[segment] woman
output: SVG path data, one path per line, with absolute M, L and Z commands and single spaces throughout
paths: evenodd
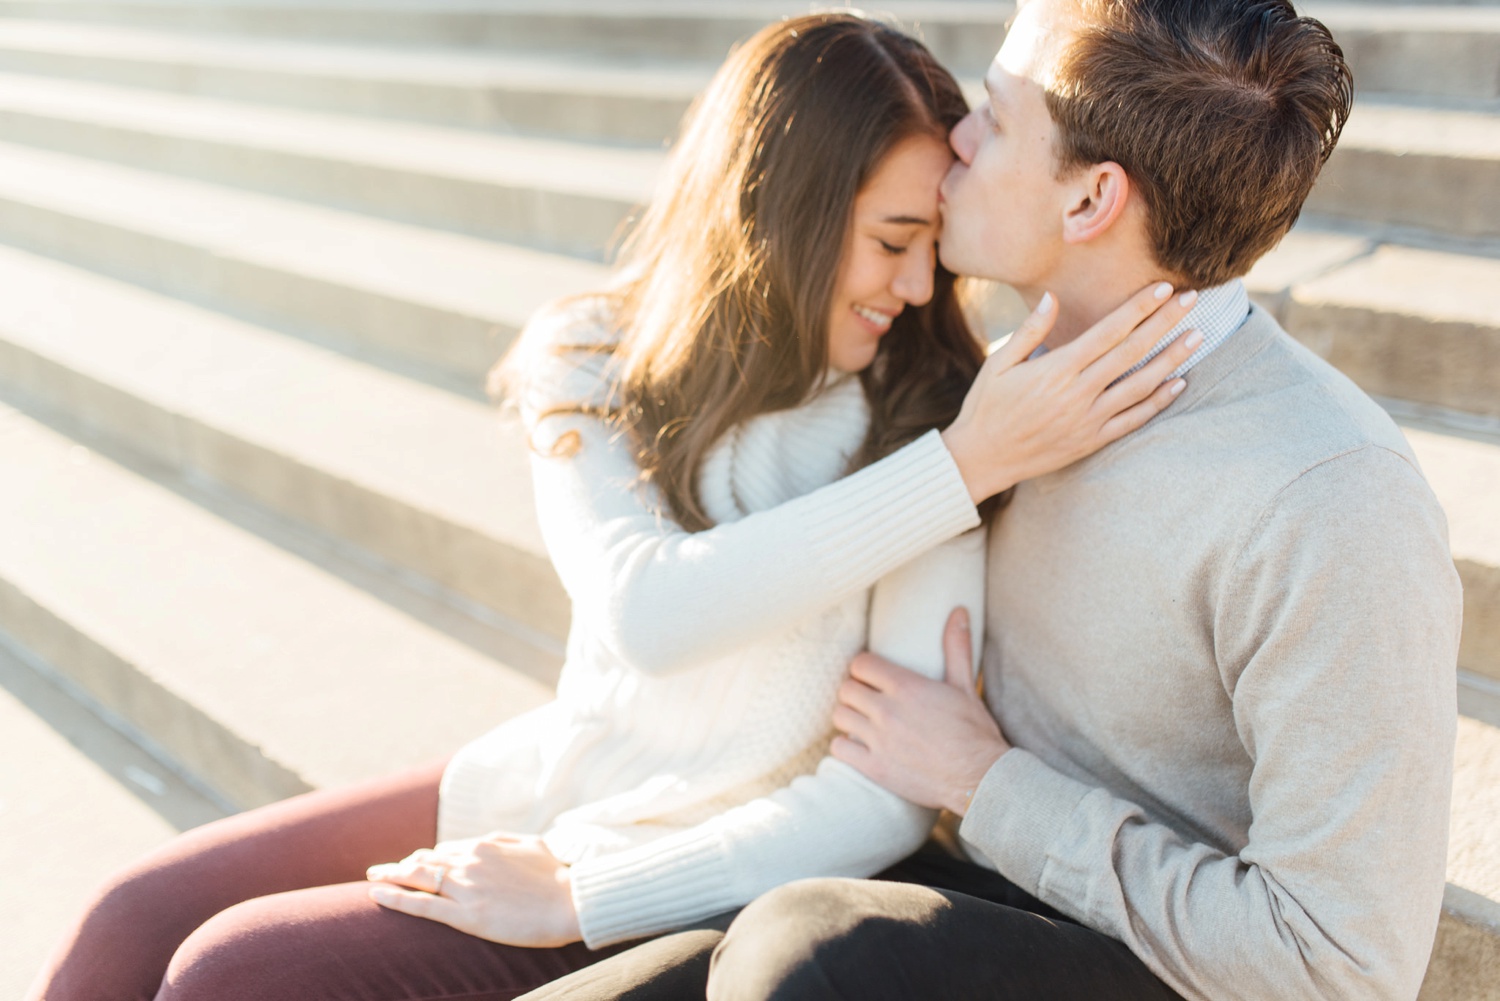
M 936 265 L 940 182 L 950 163 L 945 134 L 968 110 L 955 83 L 916 41 L 853 14 L 825 14 L 773 24 L 737 51 L 715 78 L 676 148 L 663 190 L 630 245 L 627 277 L 610 293 L 557 307 L 530 327 L 506 370 L 533 437 L 537 504 L 549 550 L 575 606 L 558 700 L 468 745 L 448 764 L 344 790 L 312 794 L 193 830 L 116 877 L 99 895 L 32 991 L 35 998 L 509 998 L 594 961 L 618 943 L 740 906 L 764 889 L 803 875 L 870 875 L 920 845 L 934 818 L 825 757 L 835 692 L 849 657 L 866 646 L 937 676 L 943 621 L 954 604 L 978 611 L 983 567 L 977 505 L 1023 477 L 1063 466 L 1163 409 L 1180 383 L 1161 384 L 1190 350 L 1176 343 L 1136 374 L 1117 382 L 1186 312 L 1152 293 L 1054 357 L 1018 366 L 1044 336 L 1055 308 L 1040 313 L 988 363 L 964 321 L 954 277 Z

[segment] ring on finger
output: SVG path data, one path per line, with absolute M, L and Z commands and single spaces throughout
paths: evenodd
M 432 893 L 435 895 L 441 895 L 448 868 L 447 866 L 440 865 L 436 866 L 437 872 L 437 876 Z

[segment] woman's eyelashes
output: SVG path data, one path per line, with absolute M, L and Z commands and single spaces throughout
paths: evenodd
M 894 256 L 898 256 L 905 253 L 909 247 L 894 245 L 882 239 L 877 238 L 883 251 L 888 254 Z

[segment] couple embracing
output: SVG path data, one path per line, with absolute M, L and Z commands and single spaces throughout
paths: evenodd
M 614 287 L 554 307 L 534 321 L 499 374 L 528 424 L 542 531 L 574 612 L 557 701 L 502 725 L 439 766 L 273 805 L 189 832 L 111 879 L 64 941 L 33 988 L 33 999 L 730 999 L 1415 998 L 1434 936 L 1444 882 L 1460 601 L 1442 514 L 1400 433 L 1377 406 L 1249 303 L 1241 278 L 1291 227 L 1350 110 L 1351 81 L 1337 45 L 1285 0 L 1023 0 L 974 109 L 921 44 L 857 13 L 816 14 L 771 25 L 733 53 L 691 115 Z M 1011 283 L 1034 311 L 988 358 L 960 301 L 969 276 Z

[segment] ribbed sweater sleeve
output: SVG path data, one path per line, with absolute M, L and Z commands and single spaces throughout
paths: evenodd
M 818 876 L 868 877 L 913 852 L 931 832 L 934 812 L 906 802 L 833 758 L 824 758 L 813 775 L 800 777 L 773 793 L 735 808 L 698 826 L 628 851 L 579 863 L 572 868 L 573 894 L 585 943 L 595 948 L 622 940 L 663 932 L 743 905 L 768 890 L 795 879 Z M 871 604 L 870 649 L 935 679 L 943 676 L 941 637 L 948 613 L 957 605 L 968 607 L 972 623 L 983 621 L 984 532 L 975 530 L 952 540 L 880 579 Z
M 832 606 L 920 554 L 979 524 L 978 513 L 952 457 L 936 430 L 854 474 L 788 502 L 702 532 L 688 533 L 666 518 L 652 491 L 640 484 L 630 445 L 598 418 L 577 414 L 546 414 L 549 405 L 602 397 L 607 358 L 541 355 L 536 380 L 547 388 L 522 405 L 535 445 L 532 462 L 537 511 L 547 550 L 579 616 L 616 659 L 646 673 L 670 673 L 700 664 Z M 550 457 L 550 446 L 570 435 L 571 455 Z
M 1441 907 L 1454 737 L 1454 677 L 1461 603 L 1441 512 L 1419 475 L 1404 458 L 1385 448 L 1366 446 L 1320 463 L 1279 492 L 1223 573 L 1211 610 L 1216 662 L 1202 667 L 1220 672 L 1238 736 L 1254 763 L 1248 786 L 1253 817 L 1246 845 L 1232 853 L 1196 840 L 1135 804 L 1018 748 L 1001 757 L 980 786 L 959 833 L 1024 890 L 1126 945 L 1177 992 L 1190 999 L 1353 998 L 1411 1001 L 1420 986 Z M 1161 719 L 1161 740 L 1171 741 L 1172 725 L 1192 722 Z

